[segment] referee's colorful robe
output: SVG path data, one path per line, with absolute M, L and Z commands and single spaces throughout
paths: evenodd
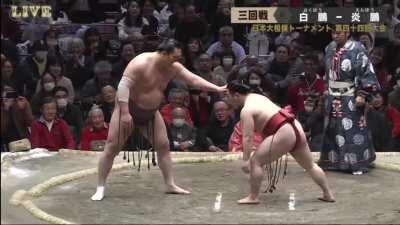
M 365 107 L 357 107 L 355 100 L 357 93 L 363 92 L 367 96 L 373 89 L 380 88 L 372 65 L 369 60 L 365 49 L 360 42 L 348 40 L 342 49 L 336 49 L 336 44 L 333 42 L 327 46 L 326 51 L 325 63 L 326 67 L 326 78 L 329 95 L 326 97 L 325 105 L 326 112 L 324 133 L 319 164 L 323 169 L 328 170 L 367 171 L 368 166 L 376 157 L 369 130 L 366 122 Z

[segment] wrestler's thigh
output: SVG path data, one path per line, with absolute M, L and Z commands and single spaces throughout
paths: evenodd
M 149 132 L 149 136 L 148 133 L 147 126 L 139 126 L 139 129 L 141 133 L 154 147 L 157 151 L 169 150 L 169 143 L 166 126 L 164 120 L 161 115 L 159 111 L 158 110 L 155 114 L 154 122 L 153 127 L 154 125 L 154 129 Z M 155 143 L 153 143 L 153 136 L 154 134 L 154 139 Z
M 306 170 L 312 168 L 314 163 L 313 159 L 312 154 L 308 145 L 305 135 L 303 131 L 299 129 L 299 125 L 301 129 L 301 125 L 296 121 L 296 126 L 299 130 L 300 131 L 301 141 L 298 147 L 291 152 L 291 154 L 293 157 L 299 164 L 301 166 Z
M 276 134 L 268 137 L 261 143 L 257 150 L 254 154 L 254 158 L 255 158 L 261 166 L 267 163 L 270 163 L 278 159 L 283 155 L 290 151 L 293 147 L 295 143 L 295 135 L 293 130 L 289 124 L 286 124 L 279 129 Z
M 133 129 L 133 124 L 129 125 L 130 126 L 125 126 L 121 123 L 120 122 L 120 113 L 119 108 L 116 107 L 112 114 L 111 119 L 109 125 L 109 129 L 107 139 L 107 144 L 112 146 L 112 148 L 105 148 L 105 150 L 109 149 L 112 151 L 120 151 L 123 146 L 128 138 L 131 134 Z

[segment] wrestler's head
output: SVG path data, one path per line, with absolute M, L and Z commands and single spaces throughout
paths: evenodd
M 229 82 L 227 86 L 228 92 L 228 101 L 233 107 L 237 108 L 243 105 L 245 101 L 247 94 L 249 94 L 251 92 L 251 88 L 247 85 L 240 82 L 236 80 L 232 80 L 234 81 Z
M 168 63 L 172 63 L 177 62 L 182 58 L 182 49 L 180 45 L 176 40 L 172 39 L 168 39 L 161 42 L 161 43 L 157 48 L 157 52 L 161 54 L 163 56 L 163 60 Z

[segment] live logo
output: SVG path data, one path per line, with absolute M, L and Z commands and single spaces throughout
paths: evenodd
M 49 5 L 23 5 L 21 6 L 11 5 L 11 17 L 15 18 L 19 18 L 38 17 L 51 17 L 51 11 L 52 7 Z

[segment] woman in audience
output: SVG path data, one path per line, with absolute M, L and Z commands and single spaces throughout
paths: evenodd
M 31 124 L 31 133 L 30 140 L 32 149 L 37 148 L 43 148 L 47 149 L 51 151 L 56 151 L 62 148 L 75 149 L 75 144 L 69 127 L 67 123 L 62 119 L 57 118 L 57 107 L 56 100 L 52 97 L 45 97 L 42 99 L 40 110 L 41 114 L 39 118 Z
M 371 62 L 374 67 L 375 72 L 380 85 L 383 92 L 385 93 L 389 93 L 393 88 L 394 82 L 393 84 L 394 78 L 392 82 L 392 76 L 389 72 L 386 66 L 385 61 L 385 49 L 382 47 L 375 47 L 371 52 L 370 56 Z
M 49 59 L 47 72 L 54 76 L 56 81 L 56 86 L 58 86 L 65 87 L 68 91 L 69 95 L 68 96 L 68 101 L 71 103 L 75 102 L 74 101 L 75 94 L 74 92 L 74 88 L 71 80 L 68 78 L 64 76 L 64 70 L 63 65 L 60 59 L 55 57 L 53 57 L 49 58 Z M 42 89 L 42 86 L 40 82 L 37 83 L 35 94 L 39 93 Z
M 187 69 L 191 70 L 189 71 L 194 71 L 194 63 L 196 59 L 200 56 L 200 54 L 204 52 L 203 46 L 201 40 L 196 38 L 190 38 L 187 44 L 185 45 L 184 52 L 186 62 L 185 64 Z
M 14 65 L 11 60 L 7 59 L 5 59 L 1 64 L 1 85 L 2 89 L 5 85 L 11 86 L 15 86 L 16 82 L 15 72 L 15 68 Z
M 118 26 L 118 31 L 119 39 L 122 40 L 132 41 L 134 37 L 134 33 L 143 33 L 147 30 L 150 25 L 150 23 L 147 18 L 143 17 L 141 9 L 137 1 L 130 1 L 128 4 L 127 8 L 127 12 L 125 16 L 119 21 Z
M 263 76 L 261 71 L 255 68 L 252 68 L 247 74 L 245 78 L 244 82 L 250 86 L 252 90 L 252 92 L 266 96 L 270 96 L 269 95 L 264 88 L 267 84 L 267 83 Z
M 52 74 L 48 72 L 46 72 L 41 78 L 39 81 L 38 85 L 40 86 L 40 90 L 34 95 L 31 102 L 32 104 L 32 109 L 33 113 L 36 117 L 40 115 L 40 106 L 41 100 L 45 97 L 50 97 L 54 95 L 54 89 L 56 86 L 56 77 Z
M 43 40 L 47 46 L 48 53 L 48 57 L 61 57 L 61 56 L 58 44 L 58 39 L 57 35 L 56 30 L 52 29 L 50 29 L 46 31 L 43 36 Z
M 108 124 L 104 120 L 103 111 L 95 104 L 89 112 L 89 124 L 82 130 L 80 150 L 89 150 L 102 151 L 104 148 L 108 133 Z
M 84 54 L 88 56 L 91 56 L 96 62 L 101 60 L 105 60 L 106 58 L 106 46 L 104 42 L 101 39 L 99 31 L 95 28 L 90 28 L 85 31 L 84 40 L 84 41 L 86 48 Z

